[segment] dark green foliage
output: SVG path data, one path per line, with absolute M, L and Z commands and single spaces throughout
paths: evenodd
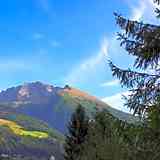
M 115 13 L 116 21 L 117 23 L 124 32 L 118 34 L 118 38 L 121 42 L 121 44 L 129 54 L 135 57 L 135 62 L 132 70 L 130 69 L 121 69 L 115 65 L 111 62 L 109 62 L 113 75 L 117 77 L 120 80 L 122 87 L 127 87 L 131 92 L 128 98 L 126 98 L 126 106 L 133 110 L 135 115 L 139 115 L 142 121 L 136 124 L 130 123 L 125 122 L 118 119 L 106 111 L 98 112 L 97 113 L 92 121 L 89 122 L 87 133 L 85 136 L 83 143 L 79 143 L 80 145 L 75 144 L 72 140 L 77 138 L 75 132 L 75 127 L 77 123 L 73 123 L 70 126 L 70 134 L 74 137 L 67 137 L 67 144 L 71 147 L 67 150 L 70 155 L 74 155 L 74 159 L 73 157 L 65 158 L 68 160 L 72 160 L 76 159 L 81 160 L 147 160 L 160 160 L 160 26 L 156 25 L 148 24 L 141 22 L 133 21 L 126 19 L 120 15 Z M 156 0 L 155 3 L 160 3 L 160 1 Z M 157 15 L 159 11 L 157 8 Z M 72 121 L 75 119 L 74 117 Z
M 130 89 L 131 92 L 128 99 L 126 99 L 127 101 L 126 106 L 130 108 L 130 109 L 134 111 L 134 113 L 142 116 L 146 114 L 145 113 L 150 106 L 155 104 L 160 92 L 159 87 L 160 89 L 160 82 L 159 84 L 160 77 L 158 72 L 157 75 L 152 75 L 144 73 L 134 72 L 136 71 L 131 71 L 130 69 L 126 70 L 121 69 L 112 64 L 112 62 L 110 62 L 110 66 L 112 70 L 113 74 L 113 76 L 115 76 L 120 79 L 122 86 L 125 86 Z
M 159 5 L 160 4 L 160 0 L 155 0 L 153 1 Z
M 87 137 L 83 145 L 82 151 L 81 160 L 144 160 L 142 159 L 149 160 L 153 159 L 155 160 L 159 160 L 160 158 L 160 148 L 159 144 L 160 140 L 158 134 L 157 136 L 155 131 L 153 131 L 148 125 L 147 127 L 145 123 L 143 124 L 129 124 L 123 121 L 120 121 L 105 111 L 104 111 L 97 113 L 94 120 L 89 123 L 89 127 Z
M 129 54 L 135 57 L 134 69 L 121 69 L 113 64 L 112 62 L 109 62 L 113 75 L 119 79 L 121 83 L 122 87 L 127 87 L 131 91 L 128 98 L 125 97 L 126 101 L 125 105 L 135 112 L 133 114 L 138 114 L 143 120 L 140 126 L 136 126 L 122 122 L 118 129 L 120 134 L 119 135 L 123 140 L 126 147 L 127 155 L 128 155 L 127 159 L 134 160 L 134 159 L 139 160 L 145 159 L 146 160 L 152 160 L 150 159 L 159 160 L 160 158 L 160 26 L 156 25 L 148 24 L 141 22 L 133 21 L 125 18 L 115 13 L 116 21 L 119 26 L 123 31 L 123 33 L 118 33 L 118 38 L 121 42 L 121 44 Z M 160 10 L 156 8 L 156 13 L 160 15 Z M 159 5 L 160 1 L 156 0 L 154 1 Z
M 157 18 L 160 18 L 160 9 L 158 8 L 156 8 L 155 13 L 157 14 Z M 159 6 L 160 4 L 160 0 L 154 0 L 154 2 L 158 4 Z
M 75 135 L 75 129 L 72 127 L 71 132 L 74 136 L 66 140 L 67 146 L 67 153 L 69 153 L 70 157 L 69 156 L 65 159 L 91 160 L 144 160 L 142 159 L 149 160 L 153 159 L 156 160 L 160 160 L 160 144 L 159 146 L 160 139 L 159 133 L 157 129 L 158 128 L 157 124 L 153 129 L 154 120 L 158 124 L 160 118 L 159 114 L 155 114 L 156 110 L 150 115 L 149 114 L 147 120 L 142 123 L 133 124 L 122 121 L 116 118 L 106 110 L 96 113 L 95 117 L 89 121 L 87 132 L 84 139 L 83 143 L 77 144 L 73 143 L 72 139 L 76 139 Z M 76 126 L 77 123 L 73 123 L 70 126 Z M 150 117 L 155 117 L 153 118 L 148 118 Z M 154 114 L 154 116 L 151 115 Z
M 118 33 L 118 39 L 121 40 L 121 46 L 124 46 L 128 53 L 134 56 L 135 56 L 136 60 L 135 61 L 135 67 L 145 69 L 150 66 L 153 67 L 158 64 L 159 59 L 160 43 L 159 45 L 160 40 L 159 37 L 160 27 L 155 25 L 147 24 L 141 22 L 133 21 L 126 19 L 119 15 L 115 13 L 116 20 L 117 24 L 121 27 L 121 29 L 125 30 L 125 33 Z
M 131 93 L 127 101 L 126 106 L 142 117 L 145 117 L 149 107 L 154 106 L 160 94 L 160 64 L 159 66 L 160 58 L 160 26 L 129 20 L 115 13 L 116 21 L 117 23 L 124 32 L 122 33 L 118 33 L 118 38 L 121 42 L 121 46 L 124 46 L 125 50 L 131 55 L 135 57 L 135 62 L 134 64 L 135 70 L 127 69 L 121 69 L 117 67 L 111 62 L 109 63 L 114 77 L 115 75 L 119 79 L 122 85 L 130 89 Z
M 66 137 L 65 152 L 65 156 L 64 154 L 65 160 L 79 160 L 81 157 L 82 144 L 84 143 L 88 130 L 88 117 L 87 117 L 84 109 L 80 104 L 74 113 L 73 113 L 71 117 L 71 121 L 69 123 L 68 129 L 68 133 Z
M 148 24 L 141 22 L 133 21 L 126 19 L 120 15 L 115 13 L 116 21 L 117 23 L 124 32 L 118 34 L 118 38 L 121 42 L 121 46 L 123 46 L 130 56 L 131 55 L 135 57 L 134 69 L 121 69 L 116 66 L 111 62 L 109 62 L 113 75 L 117 77 L 120 81 L 122 86 L 128 88 L 131 92 L 128 99 L 126 97 L 126 106 L 133 110 L 135 115 L 139 115 L 142 119 L 142 121 L 136 124 L 129 123 L 120 120 L 116 118 L 105 110 L 97 113 L 92 121 L 89 122 L 87 134 L 83 142 L 78 147 L 68 138 L 71 147 L 68 153 L 76 153 L 75 148 L 79 149 L 77 153 L 74 158 L 71 157 L 66 160 L 70 160 L 74 159 L 83 160 L 151 160 L 160 160 L 160 26 Z M 75 135 L 75 130 L 71 129 L 70 131 L 71 135 Z M 156 0 L 155 3 L 160 3 L 158 0 Z M 71 126 L 76 126 L 72 124 Z M 158 14 L 158 8 L 157 11 Z
M 103 112 L 97 112 L 97 113 L 94 120 L 89 123 L 89 128 L 88 132 L 87 139 L 84 144 L 84 149 L 82 153 L 83 156 L 82 156 L 81 160 L 124 160 L 126 156 L 125 151 L 125 147 L 122 140 L 121 139 L 118 134 L 117 126 L 119 122 L 119 121 L 106 111 L 101 111 Z

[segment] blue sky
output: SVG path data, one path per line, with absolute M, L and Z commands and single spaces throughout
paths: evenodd
M 120 99 L 122 93 L 127 94 L 126 90 L 121 88 L 118 81 L 113 78 L 106 60 L 111 59 L 115 63 L 122 67 L 128 67 L 133 63 L 133 59 L 126 55 L 125 51 L 119 47 L 119 43 L 116 39 L 116 32 L 119 30 L 115 23 L 113 12 L 116 11 L 132 19 L 139 20 L 143 19 L 149 22 L 152 21 L 157 22 L 152 13 L 155 7 L 151 0 L 83 0 L 28 0 L 24 1 L 20 0 L 6 0 L 1 2 L 0 9 L 0 17 L 1 21 L 0 30 L 0 85 L 0 90 L 13 86 L 21 84 L 25 82 L 38 81 L 55 85 L 62 86 L 66 84 L 79 88 L 100 98 L 115 107 L 127 111 L 123 107 L 122 102 Z

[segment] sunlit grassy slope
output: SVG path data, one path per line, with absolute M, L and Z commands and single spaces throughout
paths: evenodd
M 63 139 L 63 135 L 51 128 L 44 122 L 40 120 L 26 116 L 22 114 L 18 114 L 13 112 L 0 112 L 0 156 L 2 152 L 3 153 L 8 155 L 12 157 L 12 155 L 17 155 L 21 157 L 20 160 L 27 159 L 42 160 L 47 159 L 51 156 L 49 155 L 54 155 L 56 159 L 61 160 L 63 159 L 62 153 L 63 151 L 62 145 L 64 140 Z M 1 160 L 1 156 L 0 159 Z
M 113 108 L 101 101 L 100 101 L 94 97 L 90 97 L 86 94 L 84 94 L 84 96 L 76 90 L 71 92 L 72 91 L 67 92 L 67 89 L 66 91 L 61 94 L 63 95 L 61 95 L 65 103 L 72 107 L 72 109 L 74 109 L 77 107 L 74 107 L 80 104 L 85 107 L 86 111 L 89 115 L 94 115 L 94 112 L 95 114 L 98 108 L 98 110 L 102 110 L 104 109 L 111 113 L 112 115 L 121 120 L 126 121 L 129 123 L 135 123 L 139 122 L 139 119 L 136 117 L 132 115 Z M 87 97 L 89 98 L 86 98 Z
M 22 126 L 19 125 L 14 122 L 8 120 L 2 119 L 0 119 L 0 125 L 2 126 L 6 126 L 10 128 L 14 134 L 21 136 L 30 136 L 36 138 L 48 138 L 48 134 L 44 132 L 36 131 L 29 131 L 25 130 Z
M 52 138 L 56 139 L 61 142 L 63 143 L 64 139 L 63 135 L 56 130 L 57 129 L 50 128 L 50 126 L 48 126 L 48 124 L 43 121 L 27 116 L 26 115 L 9 112 L 0 112 L 0 127 L 5 127 L 9 129 L 12 133 L 18 136 L 29 136 L 32 138 L 37 138 L 41 139 L 46 138 L 44 139 Z M 4 122 L 5 119 L 5 124 Z

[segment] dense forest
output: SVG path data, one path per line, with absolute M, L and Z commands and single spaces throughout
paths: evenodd
M 87 116 L 82 106 L 79 106 L 73 115 L 68 126 L 68 133 L 66 136 L 65 152 L 64 156 L 66 160 L 145 160 L 160 160 L 160 26 L 131 20 L 125 18 L 119 14 L 114 13 L 117 24 L 123 32 L 118 33 L 118 40 L 120 40 L 120 44 L 127 52 L 131 56 L 135 58 L 133 69 L 122 69 L 116 66 L 113 62 L 109 61 L 109 65 L 111 69 L 113 76 L 119 79 L 122 86 L 128 88 L 130 95 L 124 99 L 126 100 L 125 106 L 131 110 L 135 116 L 139 117 L 139 122 L 133 123 L 127 123 L 116 118 L 105 110 L 96 113 L 92 118 Z M 160 16 L 160 9 L 156 8 L 155 10 L 158 19 Z M 160 4 L 160 0 L 156 0 L 155 3 Z

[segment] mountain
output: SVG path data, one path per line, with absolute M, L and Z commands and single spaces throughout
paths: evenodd
M 89 116 L 92 116 L 96 111 L 105 109 L 109 111 L 112 115 L 122 120 L 127 121 L 130 123 L 137 121 L 137 119 L 131 115 L 115 109 L 111 107 L 97 98 L 86 93 L 78 89 L 71 87 L 67 85 L 64 87 L 57 87 L 39 82 L 35 82 L 31 83 L 26 83 L 22 85 L 15 87 L 9 88 L 5 90 L 0 92 L 0 159 L 23 160 L 31 159 L 32 160 L 45 160 L 51 158 L 58 160 L 63 160 L 63 151 L 64 135 L 67 131 L 67 125 L 69 121 L 71 115 L 78 105 L 81 104 L 86 110 Z
M 0 92 L 0 111 L 4 111 L 15 112 L 20 114 L 24 114 L 44 121 L 51 127 L 56 129 L 62 133 L 66 133 L 66 127 L 71 115 L 79 103 L 84 106 L 89 115 L 97 110 L 107 109 L 113 115 L 118 118 L 132 123 L 137 119 L 131 115 L 115 109 L 111 107 L 97 98 L 77 89 L 74 88 L 67 85 L 63 88 L 41 83 L 42 82 L 34 82 L 32 83 L 26 83 L 22 85 L 15 87 L 10 88 L 6 90 Z

